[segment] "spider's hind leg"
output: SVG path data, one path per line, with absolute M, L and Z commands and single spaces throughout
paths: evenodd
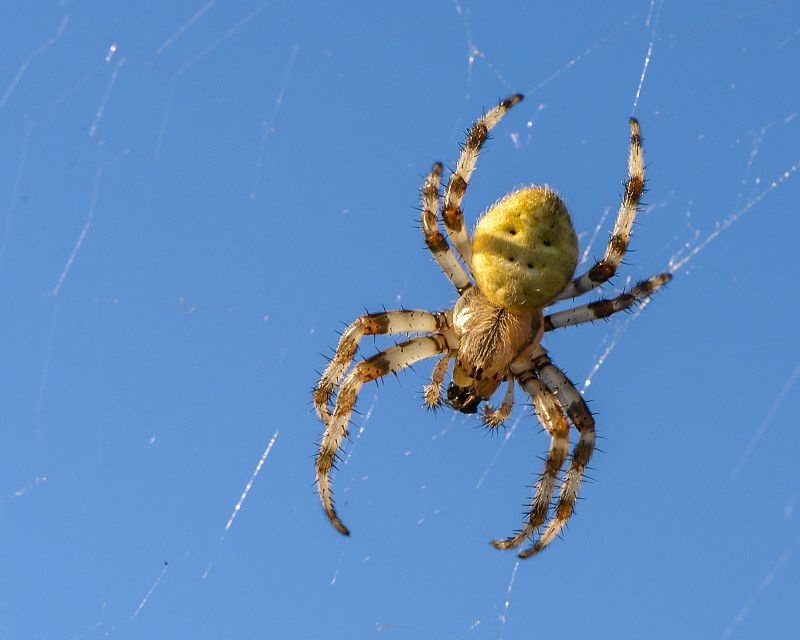
M 587 323 L 606 318 L 614 314 L 628 309 L 637 303 L 643 303 L 673 278 L 670 273 L 663 273 L 641 282 L 628 291 L 612 299 L 603 299 L 584 305 L 551 314 L 544 317 L 544 331 L 550 331 L 564 327 Z
M 488 137 L 489 132 L 497 125 L 511 108 L 523 99 L 522 94 L 515 94 L 501 102 L 473 124 L 469 131 L 456 167 L 447 184 L 442 205 L 442 218 L 449 237 L 464 264 L 471 268 L 472 249 L 469 235 L 464 224 L 461 204 L 481 149 Z
M 613 232 L 607 246 L 604 258 L 598 262 L 588 271 L 575 279 L 557 296 L 556 301 L 572 298 L 584 294 L 609 280 L 615 273 L 627 249 L 630 233 L 644 189 L 644 172 L 643 155 L 639 125 L 635 118 L 630 118 L 631 135 L 628 168 L 628 178 L 624 184 L 624 193 Z
M 426 244 L 434 258 L 460 295 L 469 288 L 472 284 L 466 272 L 451 249 L 445 237 L 438 228 L 439 188 L 441 180 L 442 167 L 441 163 L 435 163 L 422 188 L 422 207 L 421 222 Z
M 441 163 L 435 163 L 422 188 L 422 227 L 426 243 L 434 258 L 461 296 L 472 284 L 466 271 L 458 259 L 470 269 L 472 255 L 471 240 L 464 224 L 461 204 L 481 149 L 488 137 L 489 131 L 497 125 L 510 108 L 523 99 L 522 94 L 515 94 L 497 105 L 476 122 L 470 129 L 455 170 L 448 181 L 442 201 L 442 218 L 447 234 L 454 245 L 458 258 L 438 228 L 438 218 L 442 169 Z

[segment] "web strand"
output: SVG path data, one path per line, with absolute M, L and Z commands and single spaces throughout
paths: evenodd
M 225 526 L 222 535 L 221 535 L 216 549 L 201 579 L 205 579 L 208 575 L 218 551 L 222 545 L 226 535 L 232 525 L 242 506 L 244 501 L 253 485 L 253 484 L 273 446 L 278 436 L 278 430 L 276 430 L 261 457 L 253 473 L 232 512 L 230 517 Z

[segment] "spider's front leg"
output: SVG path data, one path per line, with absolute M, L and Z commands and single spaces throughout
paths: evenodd
M 537 417 L 551 437 L 551 444 L 542 474 L 536 488 L 536 493 L 531 503 L 528 521 L 524 527 L 514 536 L 505 540 L 493 540 L 491 544 L 498 549 L 505 550 L 514 548 L 520 545 L 531 536 L 543 525 L 547 518 L 559 474 L 569 452 L 569 424 L 564 413 L 555 396 L 539 378 L 533 368 L 532 361 L 528 360 L 521 365 L 512 365 L 512 369 L 521 387 L 531 399 Z
M 349 366 L 363 336 L 412 333 L 433 333 L 443 331 L 450 327 L 452 312 L 431 313 L 419 310 L 402 310 L 363 315 L 346 328 L 340 339 L 334 356 L 329 363 L 313 392 L 313 398 L 316 412 L 323 423 L 327 424 L 331 418 L 330 407 L 330 399 Z
M 533 556 L 545 547 L 556 537 L 572 514 L 584 473 L 595 447 L 595 422 L 579 391 L 561 370 L 552 363 L 545 350 L 540 346 L 533 354 L 531 360 L 541 379 L 553 393 L 570 420 L 579 432 L 579 438 L 572 452 L 570 466 L 562 482 L 558 503 L 555 508 L 555 515 L 537 542 L 529 549 L 519 554 L 520 558 L 527 558 Z
M 338 518 L 333 505 L 330 472 L 333 466 L 343 438 L 347 437 L 351 414 L 360 388 L 366 382 L 378 379 L 408 367 L 416 362 L 453 350 L 446 333 L 437 333 L 433 335 L 414 338 L 387 349 L 357 364 L 344 380 L 339 388 L 335 407 L 326 425 L 316 462 L 316 476 L 321 502 L 327 516 L 336 529 L 345 535 L 349 535 L 349 531 Z
M 566 460 L 569 446 L 569 419 L 579 432 L 579 438 L 573 450 L 570 465 L 562 481 L 559 497 L 554 516 L 539 539 L 531 548 L 518 554 L 520 558 L 527 558 L 537 553 L 551 542 L 561 530 L 571 516 L 585 468 L 594 450 L 595 436 L 594 420 L 579 393 L 565 375 L 552 363 L 543 347 L 538 346 L 529 360 L 521 365 L 512 365 L 512 369 L 520 385 L 532 400 L 537 417 L 551 436 L 551 444 L 530 510 L 528 521 L 522 530 L 509 539 L 491 541 L 494 548 L 509 549 L 519 546 L 529 538 L 546 522 L 558 477 Z

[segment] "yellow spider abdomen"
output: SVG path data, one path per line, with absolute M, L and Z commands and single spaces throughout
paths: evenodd
M 578 251 L 577 238 L 565 205 L 557 195 L 547 188 L 531 187 L 511 193 L 490 208 L 480 220 L 474 233 L 472 263 L 472 271 L 478 286 L 492 302 L 513 311 L 529 311 L 542 308 L 552 301 L 573 277 L 577 265 Z

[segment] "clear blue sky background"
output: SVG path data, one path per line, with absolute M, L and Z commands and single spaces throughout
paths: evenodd
M 800 405 L 797 253 L 800 240 L 800 5 L 794 1 L 452 2 L 219 2 L 121 3 L 31 0 L 0 8 L 0 308 L 0 638 L 365 638 L 551 638 L 797 638 L 800 595 Z M 629 115 L 641 119 L 650 187 L 626 264 L 604 294 L 610 295 L 651 274 L 674 269 L 675 281 L 640 314 L 547 336 L 547 348 L 590 400 L 603 439 L 567 534 L 539 557 L 524 562 L 487 544 L 516 530 L 549 441 L 525 404 L 514 410 L 509 437 L 486 437 L 471 416 L 425 413 L 419 398 L 433 363 L 362 391 L 354 436 L 334 483 L 339 507 L 352 538 L 337 535 L 321 513 L 313 485 L 313 455 L 322 427 L 311 412 L 310 392 L 342 327 L 368 308 L 447 308 L 455 293 L 426 252 L 416 220 L 419 184 L 433 161 L 454 162 L 464 128 L 486 108 L 515 91 L 526 97 L 497 129 L 463 203 L 470 225 L 488 205 L 521 183 L 550 183 L 564 196 L 590 259 L 603 253 L 626 170 Z M 367 354 L 392 343 L 366 340 Z

